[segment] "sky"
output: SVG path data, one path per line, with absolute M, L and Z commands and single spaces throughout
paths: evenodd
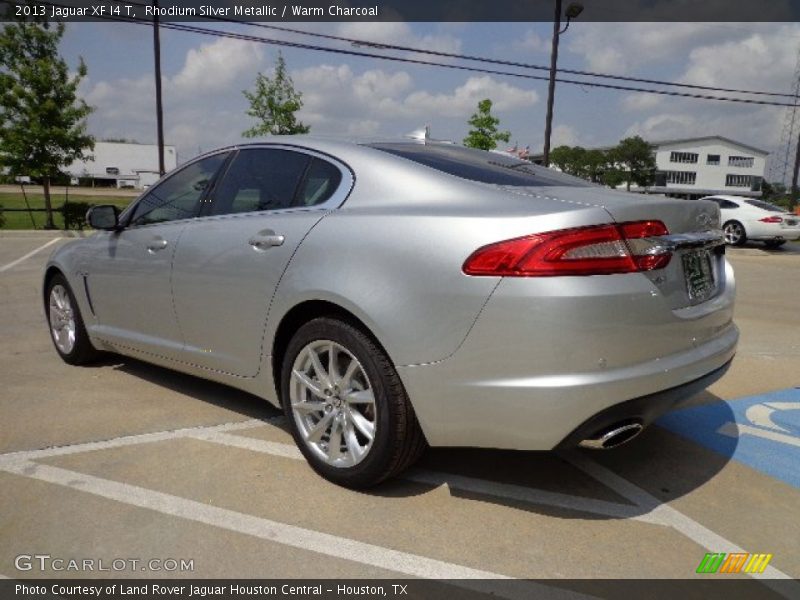
M 511 141 L 539 152 L 543 143 L 547 82 L 295 49 L 282 49 L 289 70 L 305 104 L 298 117 L 316 134 L 354 136 L 399 136 L 429 124 L 433 138 L 461 141 L 468 131 L 467 121 L 481 99 L 491 98 L 502 129 L 511 131 Z M 800 46 L 800 23 L 582 23 L 577 20 L 561 38 L 559 67 L 733 88 L 791 92 Z M 161 40 L 166 143 L 177 145 L 180 162 L 219 146 L 240 142 L 242 132 L 252 124 L 242 90 L 253 87 L 257 72 L 271 73 L 278 49 L 274 46 L 163 29 Z M 721 135 L 773 152 L 778 148 L 787 109 L 670 97 L 561 84 L 557 85 L 552 145 L 605 146 L 637 133 L 650 141 L 702 135 Z M 81 56 L 89 69 L 80 93 L 95 110 L 89 120 L 89 131 L 99 138 L 122 137 L 152 144 L 156 137 L 151 28 L 139 25 L 116 23 L 70 23 L 61 45 L 62 55 L 74 67 Z M 551 23 L 305 23 L 294 27 L 366 40 L 549 65 Z M 332 42 L 238 25 L 214 24 L 218 28 L 327 46 Z

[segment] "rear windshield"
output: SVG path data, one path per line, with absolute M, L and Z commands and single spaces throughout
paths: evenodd
M 777 206 L 763 201 L 755 200 L 746 200 L 745 202 L 749 204 L 758 208 L 772 212 L 787 212 L 782 208 Z
M 507 186 L 562 186 L 585 187 L 594 185 L 586 181 L 522 160 L 502 154 L 468 148 L 452 144 L 375 143 L 369 146 L 461 178 L 483 183 Z

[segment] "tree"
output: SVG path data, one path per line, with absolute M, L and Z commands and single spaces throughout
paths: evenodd
M 642 187 L 653 184 L 656 166 L 653 147 L 639 136 L 622 139 L 618 145 L 609 151 L 609 158 L 615 169 L 621 172 L 626 183 L 626 189 L 630 192 L 631 181 Z
M 54 228 L 50 190 L 51 179 L 59 174 L 62 168 L 77 160 L 91 158 L 88 154 L 94 147 L 94 139 L 86 133 L 86 119 L 92 110 L 77 94 L 78 84 L 86 76 L 87 70 L 82 58 L 75 75 L 71 77 L 66 62 L 58 55 L 58 46 L 64 32 L 64 24 L 55 25 L 38 21 L 19 21 L 5 26 L 0 34 L 0 167 L 6 167 L 12 175 L 27 175 L 42 179 L 47 214 L 45 228 Z
M 509 142 L 511 135 L 510 131 L 498 131 L 499 119 L 491 114 L 492 103 L 490 99 L 485 99 L 478 102 L 478 111 L 472 115 L 468 122 L 472 128 L 463 142 L 465 146 L 485 150 L 491 150 L 497 147 L 497 141 Z
M 596 183 L 600 182 L 605 171 L 609 169 L 609 156 L 601 150 L 588 150 L 580 146 L 571 147 L 563 145 L 555 148 L 551 151 L 550 162 L 564 172 Z
M 261 73 L 257 74 L 254 91 L 243 90 L 243 93 L 250 103 L 250 108 L 246 114 L 257 119 L 259 123 L 242 133 L 246 137 L 254 137 L 266 135 L 287 135 L 309 133 L 310 127 L 296 120 L 295 113 L 303 107 L 302 93 L 295 90 L 292 80 L 286 69 L 285 61 L 280 53 L 277 58 L 273 78 L 268 77 Z

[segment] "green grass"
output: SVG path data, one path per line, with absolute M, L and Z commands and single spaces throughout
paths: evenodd
M 4 211 L 3 216 L 5 223 L 2 228 L 7 230 L 16 229 L 33 229 L 34 226 L 31 221 L 32 214 L 36 229 L 43 229 L 46 219 L 46 212 L 12 212 Z M 117 205 L 121 210 L 128 205 L 136 197 L 74 195 L 69 194 L 69 202 L 82 202 L 90 205 L 109 204 Z M 22 193 L 0 193 L 0 208 L 27 208 L 24 197 Z M 62 193 L 52 193 L 51 200 L 54 211 L 54 219 L 56 227 L 60 229 L 64 228 L 63 217 L 60 211 L 66 196 Z M 28 202 L 31 208 L 45 208 L 44 196 L 40 194 L 27 194 Z

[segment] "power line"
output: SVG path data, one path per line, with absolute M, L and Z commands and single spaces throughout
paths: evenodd
M 548 66 L 473 55 L 446 52 L 352 38 L 257 22 L 242 21 L 225 17 L 205 15 L 201 17 L 207 20 L 232 23 L 265 29 L 308 36 L 342 42 L 379 49 L 394 50 L 434 56 L 494 64 L 535 70 L 548 71 Z M 793 94 L 782 92 L 776 92 L 717 87 L 686 83 L 619 75 L 589 71 L 559 68 L 558 72 L 569 74 L 631 82 L 709 91 L 753 95 L 794 98 Z M 147 8 L 149 5 L 128 0 L 111 0 L 113 1 Z
M 548 77 L 535 75 L 424 60 L 400 57 L 347 49 L 329 47 L 256 36 L 172 22 L 161 22 L 160 27 L 167 29 L 217 37 L 221 37 L 271 45 L 332 53 L 337 54 L 427 66 L 434 66 L 443 68 L 541 81 L 549 81 Z M 572 85 L 652 94 L 706 100 L 769 106 L 796 107 L 793 103 L 697 94 L 667 90 L 660 90 L 613 84 L 558 78 L 556 82 Z M 117 16 L 97 17 L 99 21 L 123 22 L 151 26 L 151 22 L 140 19 Z M 49 2 L 37 2 L 42 5 L 61 7 L 65 6 Z M 11 0 L 0 0 L 1 3 L 14 4 Z

